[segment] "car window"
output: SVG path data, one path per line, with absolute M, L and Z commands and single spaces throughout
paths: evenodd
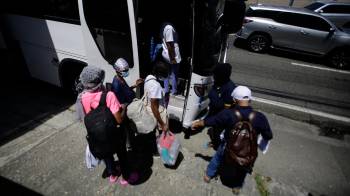
M 318 30 L 323 31 L 329 31 L 330 27 L 331 28 L 330 24 L 328 24 L 328 22 L 321 18 L 314 16 L 302 14 L 294 13 L 289 13 L 285 12 L 287 13 L 281 13 L 276 19 L 278 22 L 290 25 L 301 27 Z
M 305 6 L 305 8 L 313 11 L 319 8 L 325 4 L 318 2 L 314 2 L 316 3 L 313 3 L 307 6 Z
M 299 20 L 298 22 L 296 19 L 297 16 L 298 18 L 298 14 L 293 13 L 283 12 L 284 13 L 280 13 L 276 19 L 277 22 L 290 25 L 296 26 L 300 26 Z
M 313 29 L 323 31 L 329 31 L 331 27 L 325 20 L 319 17 L 307 15 L 300 14 L 297 19 L 300 23 L 302 25 L 299 25 L 306 28 Z
M 322 9 L 322 13 L 343 13 L 350 14 L 350 5 L 330 5 L 326 6 L 326 7 Z
M 279 12 L 278 11 L 268 10 L 254 10 L 250 8 L 249 8 L 246 13 L 246 16 L 251 17 L 259 17 L 273 19 L 273 21 L 278 13 L 279 15 Z

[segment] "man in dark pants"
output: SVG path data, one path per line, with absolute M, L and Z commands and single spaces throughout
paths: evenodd
M 228 135 L 235 125 L 239 120 L 235 113 L 236 109 L 240 113 L 243 119 L 249 119 L 249 115 L 254 111 L 250 105 L 251 95 L 250 89 L 244 86 L 239 86 L 234 89 L 231 95 L 237 103 L 234 109 L 225 109 L 214 116 L 206 118 L 206 119 L 193 122 L 192 129 L 194 129 L 205 126 L 217 126 L 221 127 L 225 129 L 224 138 L 210 162 L 207 169 L 204 179 L 207 182 L 217 174 L 219 167 L 224 165 L 224 160 L 225 146 L 227 142 Z M 265 115 L 259 112 L 255 112 L 255 116 L 252 121 L 252 125 L 257 135 L 260 134 L 262 135 L 263 139 L 267 141 L 272 139 L 272 132 L 269 125 L 268 121 L 265 116 Z M 245 168 L 237 164 L 235 166 L 231 165 L 229 166 L 233 171 L 235 175 L 233 188 L 233 192 L 238 195 L 240 189 L 243 185 L 246 174 L 251 172 L 251 168 Z
M 209 112 L 208 116 L 213 116 L 221 111 L 226 108 L 226 109 L 231 108 L 234 104 L 231 95 L 232 92 L 236 86 L 230 78 L 232 71 L 232 66 L 227 63 L 220 63 L 216 65 L 213 73 L 214 79 L 214 84 L 209 92 L 208 96 L 210 101 L 209 106 Z M 214 126 L 208 130 L 208 134 L 211 140 L 210 145 L 216 150 L 220 143 L 220 134 L 223 130 L 221 127 Z

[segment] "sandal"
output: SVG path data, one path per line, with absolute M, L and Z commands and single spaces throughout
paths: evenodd
M 203 179 L 206 183 L 210 183 L 211 178 L 205 174 L 203 178 Z

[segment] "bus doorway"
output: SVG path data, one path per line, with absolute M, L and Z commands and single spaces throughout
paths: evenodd
M 178 42 L 182 61 L 179 66 L 178 90 L 178 94 L 185 96 L 186 94 L 186 87 L 189 81 L 191 69 L 190 60 L 192 56 L 192 38 L 193 34 L 192 15 L 192 2 L 187 0 L 154 0 L 152 1 L 134 1 L 134 4 L 137 16 L 136 18 L 137 24 L 136 23 L 139 50 L 140 68 L 140 74 L 144 79 L 152 70 L 152 63 L 150 58 L 151 42 L 152 38 L 154 44 L 162 44 L 162 26 L 166 23 L 170 23 L 175 29 L 178 35 Z

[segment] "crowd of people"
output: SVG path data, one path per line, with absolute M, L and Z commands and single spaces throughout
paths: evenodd
M 92 154 L 98 159 L 103 160 L 106 166 L 107 175 L 111 183 L 118 182 L 123 185 L 136 182 L 140 177 L 139 173 L 128 164 L 128 151 L 132 151 L 135 147 L 134 141 L 135 133 L 126 112 L 136 96 L 133 89 L 143 84 L 147 101 L 150 105 L 151 111 L 159 126 L 154 130 L 150 130 L 151 148 L 154 156 L 159 156 L 157 149 L 156 138 L 160 133 L 169 131 L 168 118 L 163 118 L 158 108 L 167 107 L 166 94 L 177 94 L 177 74 L 181 60 L 180 52 L 175 28 L 170 24 L 166 23 L 161 29 L 162 43 L 162 60 L 155 60 L 152 73 L 145 78 L 136 80 L 134 85 L 128 86 L 124 78 L 128 76 L 129 64 L 122 58 L 117 59 L 113 67 L 116 73 L 109 90 L 103 85 L 105 74 L 103 70 L 92 65 L 85 67 L 80 74 L 80 80 L 83 90 L 79 94 L 77 100 L 77 114 L 87 127 L 87 140 Z M 199 129 L 203 127 L 210 127 L 208 133 L 211 140 L 209 146 L 213 147 L 216 151 L 209 164 L 204 175 L 204 181 L 208 183 L 217 175 L 234 174 L 231 176 L 233 192 L 238 193 L 243 184 L 246 174 L 251 173 L 257 156 L 257 139 L 260 134 L 265 141 L 271 140 L 273 136 L 267 118 L 260 112 L 255 111 L 250 105 L 252 98 L 252 91 L 247 86 L 238 86 L 230 79 L 232 68 L 229 63 L 218 63 L 214 71 L 214 84 L 208 95 L 210 101 L 209 108 L 209 115 L 203 120 L 197 120 L 192 123 L 192 129 Z M 104 129 L 113 130 L 105 134 L 100 141 L 107 141 L 104 143 L 114 143 L 110 145 L 95 141 L 91 132 Z M 102 123 L 98 121 L 102 115 L 106 120 Z M 118 165 L 114 159 L 114 153 L 118 156 Z M 107 148 L 113 148 L 107 153 L 102 153 Z M 169 80 L 171 80 L 172 89 L 169 88 Z M 109 108 L 107 110 L 101 107 Z

